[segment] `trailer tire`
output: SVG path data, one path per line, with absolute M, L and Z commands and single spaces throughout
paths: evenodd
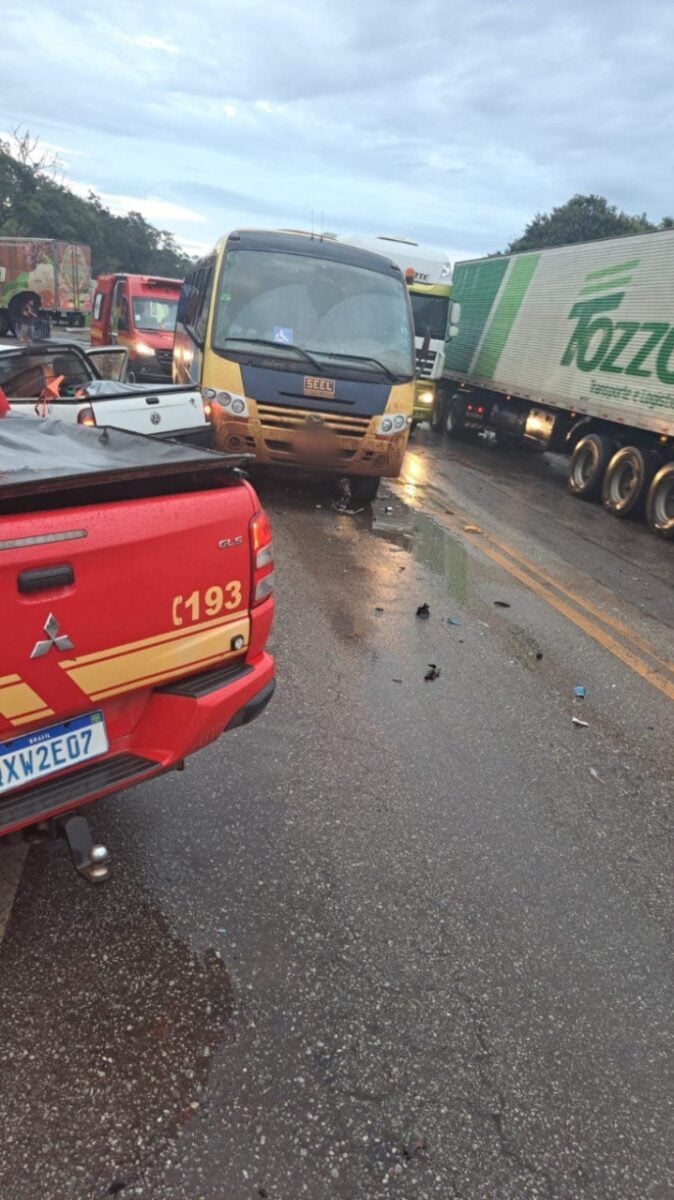
M 466 413 L 465 402 L 454 396 L 446 405 L 443 427 L 445 436 L 453 440 L 458 440 L 465 436 L 465 423 Z
M 659 469 L 651 482 L 646 501 L 646 518 L 649 529 L 661 537 L 668 540 L 674 539 L 674 462 L 670 462 Z
M 574 449 L 571 461 L 568 482 L 569 489 L 573 495 L 586 500 L 594 499 L 600 495 L 606 468 L 617 447 L 614 440 L 601 433 L 590 433 L 579 440 Z
M 623 518 L 636 515 L 643 507 L 650 484 L 658 465 L 658 458 L 654 451 L 631 446 L 626 446 L 617 450 L 610 460 L 605 472 L 602 487 L 602 502 L 605 509 L 612 514 Z

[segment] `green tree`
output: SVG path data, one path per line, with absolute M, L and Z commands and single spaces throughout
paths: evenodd
M 646 215 L 632 216 L 620 211 L 601 196 L 577 194 L 564 204 L 545 214 L 538 213 L 527 226 L 522 236 L 511 242 L 507 252 L 511 253 L 627 235 L 654 231 L 656 227 L 647 219 Z
M 12 141 L 0 140 L 0 236 L 21 236 L 57 239 L 82 243 L 91 247 L 93 275 L 118 271 L 145 274 L 157 274 L 183 278 L 192 261 L 181 249 L 170 232 L 157 229 L 136 212 L 121 216 L 112 214 L 93 192 L 84 200 L 50 174 L 58 163 L 39 152 L 39 140 L 15 130 Z

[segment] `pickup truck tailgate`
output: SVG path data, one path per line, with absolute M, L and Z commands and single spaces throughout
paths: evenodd
M 91 397 L 89 401 L 97 426 L 115 426 L 130 431 L 161 436 L 193 428 L 200 429 L 207 424 L 200 392 L 171 385 L 151 391 L 139 386 L 136 392 L 130 391 L 116 395 Z
M 4 522 L 0 537 L 0 587 L 11 616 L 3 632 L 0 671 L 0 740 L 17 735 L 21 730 L 100 708 L 128 693 L 141 693 L 176 678 L 209 669 L 229 658 L 243 658 L 249 641 L 251 571 L 249 525 L 255 509 L 254 494 L 247 484 L 235 481 L 231 485 L 114 503 L 24 513 Z

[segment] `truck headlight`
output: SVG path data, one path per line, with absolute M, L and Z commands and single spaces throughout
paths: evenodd
M 143 356 L 154 356 L 155 352 L 154 348 L 142 341 L 137 341 L 135 345 L 136 354 L 137 353 Z
M 428 405 L 432 405 L 434 396 L 432 390 L 427 390 L 420 392 L 417 398 L 420 404 Z

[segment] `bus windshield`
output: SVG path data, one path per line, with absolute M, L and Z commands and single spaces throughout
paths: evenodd
M 410 295 L 414 320 L 415 333 L 417 337 L 445 340 L 447 332 L 449 296 L 430 295 L 412 292 Z
M 414 373 L 413 344 L 405 286 L 400 277 L 313 256 L 273 251 L 227 249 L 220 278 L 213 331 L 213 348 L 222 352 L 235 350 L 260 356 L 273 356 L 273 344 L 308 353 L 325 368 L 333 372 L 338 364 L 348 368 L 411 379 Z

